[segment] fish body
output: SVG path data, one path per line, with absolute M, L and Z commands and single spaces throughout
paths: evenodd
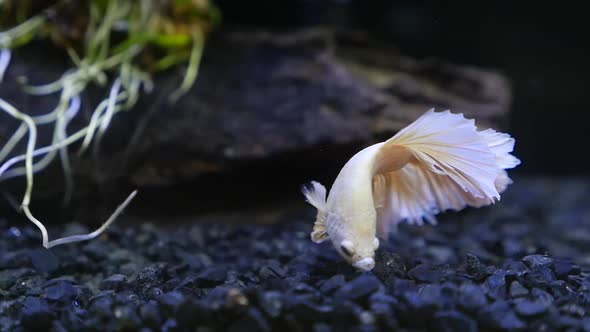
M 435 215 L 446 210 L 459 210 L 467 206 L 478 207 L 491 204 L 500 199 L 500 194 L 511 182 L 504 169 L 515 167 L 521 162 L 511 154 L 515 141 L 508 135 L 491 130 L 477 131 L 473 120 L 469 120 L 458 114 L 431 110 L 390 139 L 370 146 L 357 153 L 345 164 L 335 180 L 327 197 L 325 187 L 317 182 L 313 182 L 303 190 L 306 200 L 318 209 L 318 213 L 311 236 L 312 241 L 319 243 L 329 238 L 342 257 L 354 266 L 363 270 L 370 270 L 375 266 L 374 253 L 379 246 L 378 236 L 385 237 L 400 222 L 404 221 L 415 224 L 426 222 L 436 223 Z
M 376 222 L 377 214 L 372 193 L 372 183 L 375 154 L 384 143 L 379 143 L 364 149 L 353 156 L 345 165 L 337 177 L 328 196 L 327 203 L 327 231 L 333 244 L 345 258 L 350 260 L 352 264 L 359 268 L 370 269 L 374 266 L 374 252 L 377 248 L 379 243 L 376 237 Z M 356 249 L 347 253 L 345 248 L 342 248 L 342 242 L 349 240 Z

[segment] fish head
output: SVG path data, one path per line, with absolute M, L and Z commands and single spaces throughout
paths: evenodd
M 358 223 L 348 223 L 344 222 L 339 224 L 339 226 L 334 233 L 330 234 L 333 244 L 340 255 L 348 262 L 355 267 L 362 270 L 368 271 L 373 269 L 375 265 L 375 252 L 379 246 L 379 240 L 375 235 L 374 231 L 359 229 L 353 225 L 358 225 Z
M 358 242 L 354 242 L 350 240 L 345 240 L 341 241 L 337 249 L 341 256 L 356 268 L 367 271 L 372 270 L 375 265 L 375 251 L 379 245 L 379 240 L 374 236 L 370 244 L 366 244 L 364 241 Z

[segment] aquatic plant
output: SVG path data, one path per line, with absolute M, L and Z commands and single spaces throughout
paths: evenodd
M 0 33 L 0 83 L 4 78 L 15 49 L 40 40 L 48 40 L 66 50 L 73 66 L 54 82 L 35 86 L 28 84 L 26 77 L 19 80 L 25 93 L 37 96 L 59 94 L 59 100 L 54 109 L 42 115 L 29 115 L 0 97 L 0 110 L 22 123 L 0 149 L 0 182 L 11 178 L 25 176 L 27 185 L 21 205 L 22 211 L 42 232 L 44 246 L 48 247 L 69 242 L 86 240 L 98 235 L 110 224 L 135 195 L 131 194 L 102 227 L 90 234 L 49 241 L 46 228 L 33 214 L 29 207 L 33 190 L 34 174 L 45 169 L 58 158 L 61 163 L 65 179 L 64 202 L 71 200 L 74 184 L 72 172 L 70 147 L 77 142 L 77 155 L 81 156 L 92 146 L 94 156 L 98 154 L 102 138 L 117 114 L 132 109 L 144 92 L 149 93 L 153 88 L 152 75 L 178 65 L 187 65 L 184 77 L 177 90 L 169 96 L 171 102 L 176 101 L 191 88 L 197 76 L 206 35 L 219 20 L 219 12 L 209 0 L 110 0 L 70 1 L 0 0 L 0 26 L 9 28 Z M 109 84 L 107 97 L 96 105 L 86 126 L 69 135 L 68 126 L 78 115 L 86 89 L 91 85 L 105 87 Z M 37 143 L 38 126 L 52 126 L 52 138 L 48 145 L 39 147 Z M 16 150 L 27 135 L 26 151 L 20 155 Z

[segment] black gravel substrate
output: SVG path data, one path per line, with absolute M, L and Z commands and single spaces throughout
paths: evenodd
M 23 220 L 0 220 L 0 326 L 2 331 L 272 331 L 370 331 L 385 330 L 408 331 L 494 331 L 498 330 L 529 331 L 590 331 L 590 181 L 586 179 L 549 180 L 538 178 L 518 178 L 501 203 L 488 208 L 448 214 L 440 218 L 440 225 L 435 227 L 401 227 L 389 242 L 383 241 L 377 257 L 377 266 L 371 273 L 356 271 L 339 258 L 329 242 L 317 246 L 308 239 L 314 213 L 311 207 L 281 216 L 280 224 L 235 226 L 210 223 L 179 226 L 172 230 L 146 224 L 124 229 L 125 217 L 103 237 L 86 243 L 60 246 L 49 251 L 39 248 L 39 234 Z M 64 232 L 81 232 L 82 225 L 67 225 Z

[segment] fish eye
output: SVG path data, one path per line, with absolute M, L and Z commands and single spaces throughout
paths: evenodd
M 343 253 L 348 256 L 352 256 L 353 254 L 347 247 L 343 246 L 340 247 Z
M 354 255 L 354 251 L 352 242 L 345 240 L 346 241 L 342 241 L 341 244 L 340 248 L 341 250 L 346 256 L 351 257 Z

